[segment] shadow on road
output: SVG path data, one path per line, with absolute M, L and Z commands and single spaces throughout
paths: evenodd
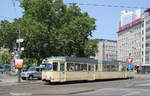
M 86 83 L 90 83 L 103 82 L 108 82 L 115 81 L 126 80 L 130 80 L 134 78 L 128 78 L 124 79 L 118 78 L 120 79 L 104 79 L 98 80 L 86 81 L 88 80 L 80 81 L 75 81 L 61 82 L 45 82 L 44 85 L 66 85 L 73 84 Z

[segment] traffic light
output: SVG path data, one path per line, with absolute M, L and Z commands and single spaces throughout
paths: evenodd
M 14 59 L 14 56 L 11 56 L 11 59 Z

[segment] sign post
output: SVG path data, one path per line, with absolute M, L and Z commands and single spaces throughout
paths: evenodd
M 17 55 L 18 53 L 18 59 L 15 60 L 15 66 L 18 70 L 18 83 L 22 82 L 21 81 L 21 70 L 23 66 L 23 60 L 19 58 L 21 58 L 22 49 L 21 51 L 21 43 L 25 40 L 20 38 L 21 36 L 20 37 L 21 33 L 20 29 L 19 28 L 19 32 L 18 36 L 19 34 L 19 39 L 16 40 L 16 43 L 18 43 L 18 50 Z

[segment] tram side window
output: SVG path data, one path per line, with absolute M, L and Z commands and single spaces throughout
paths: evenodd
M 103 72 L 109 71 L 109 65 L 108 64 L 104 64 L 102 65 L 103 69 L 102 67 Z
M 92 71 L 94 71 L 94 65 L 92 65 Z
M 87 64 L 83 64 L 75 63 L 76 64 L 71 63 L 67 63 L 67 71 L 87 71 Z
M 119 71 L 119 67 L 118 64 L 103 64 L 103 71 L 106 72 L 107 71 L 108 72 L 112 72 Z
M 126 69 L 126 66 L 123 66 L 121 70 L 122 72 L 126 71 L 127 67 Z
M 96 64 L 95 67 L 95 71 L 98 71 L 98 64 Z
M 55 62 L 53 64 L 53 71 L 58 71 L 58 64 L 59 63 Z
M 76 63 L 75 66 L 75 71 L 82 71 L 82 65 L 78 63 Z
M 82 64 L 82 71 L 87 71 L 87 64 Z
M 64 71 L 64 64 L 60 64 L 60 71 Z
M 118 66 L 119 68 L 118 64 L 111 64 L 110 67 L 110 71 L 113 71 L 111 72 L 115 71 L 119 71 L 119 70 Z
M 88 71 L 91 71 L 91 65 L 88 66 Z
M 67 63 L 67 71 L 75 71 L 75 65 L 72 63 Z

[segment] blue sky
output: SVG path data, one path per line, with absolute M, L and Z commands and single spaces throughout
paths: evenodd
M 117 39 L 117 35 L 116 33 L 118 29 L 118 23 L 120 20 L 120 11 L 123 10 L 136 10 L 134 9 L 125 8 L 115 7 L 109 7 L 95 6 L 91 6 L 79 5 L 79 6 L 83 12 L 88 12 L 90 16 L 96 18 L 96 29 L 93 33 L 93 37 L 91 38 L 107 39 L 111 39 L 115 40 Z M 113 5 L 137 7 L 143 7 L 147 8 L 150 7 L 150 0 L 64 0 L 65 3 L 69 3 L 74 2 L 78 4 L 97 4 L 104 5 L 102 4 L 109 5 Z M 21 17 L 22 16 L 23 8 L 22 10 L 19 6 L 19 2 L 16 2 L 15 5 L 15 9 L 13 6 L 12 0 L 1 0 L 0 5 L 0 20 L 2 20 L 6 19 L 10 21 L 11 21 L 15 18 Z M 6 18 L 9 17 L 11 18 Z

